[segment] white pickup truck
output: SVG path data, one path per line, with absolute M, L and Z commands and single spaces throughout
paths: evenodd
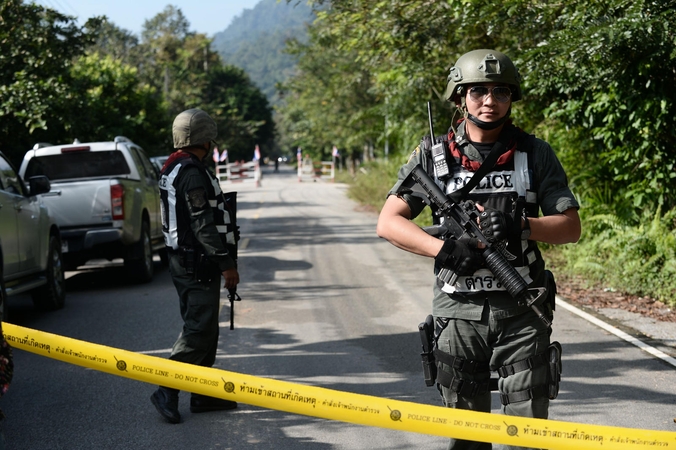
M 84 143 L 76 141 L 69 145 L 52 145 L 38 144 L 24 156 L 20 169 L 20 175 L 25 179 L 39 175 L 46 175 L 51 183 L 51 192 L 42 195 L 44 202 L 55 219 L 61 232 L 63 260 L 66 270 L 73 270 L 91 260 L 123 258 L 130 277 L 139 282 L 149 282 L 153 276 L 153 252 L 159 252 L 163 262 L 167 261 L 161 226 L 158 175 L 156 170 L 143 149 L 126 138 L 119 136 L 112 141 Z

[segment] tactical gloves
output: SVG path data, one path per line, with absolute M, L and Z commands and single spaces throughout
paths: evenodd
M 479 224 L 482 231 L 487 240 L 492 243 L 510 238 L 511 233 L 514 232 L 512 217 L 498 210 L 487 208 L 479 215 Z
M 476 238 L 469 240 L 445 240 L 441 249 L 435 258 L 436 263 L 443 267 L 448 268 L 460 276 L 470 275 L 483 266 L 484 262 L 482 256 L 473 248 L 476 248 Z

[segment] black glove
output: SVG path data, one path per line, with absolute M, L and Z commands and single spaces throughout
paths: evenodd
M 486 239 L 491 243 L 508 239 L 513 231 L 513 220 L 511 216 L 497 210 L 486 208 L 479 216 L 480 221 L 479 225 Z
M 446 240 L 434 260 L 441 266 L 450 269 L 458 275 L 463 276 L 470 275 L 483 266 L 484 261 L 481 255 L 471 247 L 472 242 L 476 248 L 476 239 L 466 241 L 460 240 Z

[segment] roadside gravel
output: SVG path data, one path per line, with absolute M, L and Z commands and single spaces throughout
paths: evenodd
M 557 280 L 558 295 L 570 303 L 609 323 L 627 331 L 632 330 L 634 335 L 645 340 L 654 340 L 670 348 L 669 354 L 676 355 L 676 311 L 660 301 L 645 297 L 634 296 L 618 293 L 611 290 L 585 288 L 579 281 L 568 279 L 563 280 Z

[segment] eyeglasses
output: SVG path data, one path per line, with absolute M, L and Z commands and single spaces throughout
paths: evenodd
M 479 102 L 484 101 L 489 93 L 490 92 L 495 100 L 499 103 L 506 103 L 510 101 L 511 97 L 511 91 L 509 87 L 503 86 L 496 86 L 492 87 L 482 86 L 474 86 L 469 89 L 469 94 L 471 99 L 475 102 Z

